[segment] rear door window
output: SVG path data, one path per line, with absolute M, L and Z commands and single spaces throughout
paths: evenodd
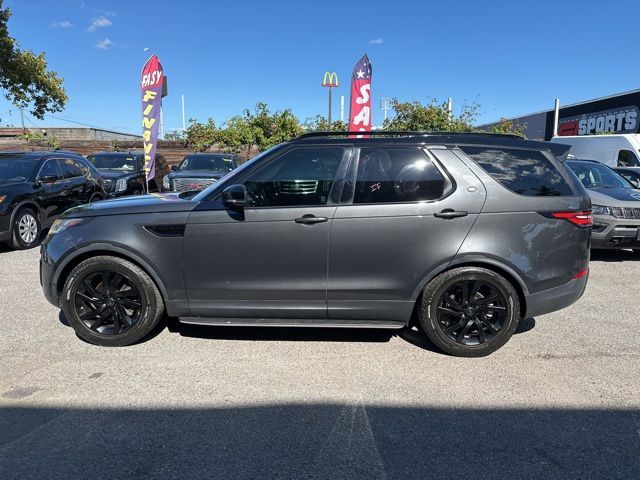
M 570 196 L 574 195 L 573 191 L 558 169 L 541 151 L 475 146 L 461 146 L 460 148 L 494 179 L 506 188 L 520 195 L 533 196 Z
M 379 148 L 361 148 L 353 204 L 372 203 L 401 203 L 421 201 L 430 201 L 442 198 L 450 187 L 450 183 L 426 153 L 421 148 L 398 148 L 383 147 Z
M 61 180 L 62 176 L 57 160 L 53 159 L 48 159 L 43 165 L 37 177 L 41 180 L 45 180 L 48 182 L 53 182 Z
M 85 172 L 84 172 L 82 167 L 76 162 L 72 159 L 60 159 L 60 165 L 62 169 L 63 175 L 65 179 L 73 178 L 83 176 Z

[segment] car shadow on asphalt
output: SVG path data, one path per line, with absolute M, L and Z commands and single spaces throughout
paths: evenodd
M 443 353 L 432 344 L 421 329 L 415 326 L 398 330 L 355 328 L 333 328 L 257 327 L 205 326 L 180 323 L 177 318 L 165 317 L 161 323 L 146 337 L 137 343 L 145 343 L 159 335 L 166 327 L 169 332 L 185 337 L 215 340 L 264 341 L 322 342 L 360 342 L 383 343 L 388 342 L 394 337 L 398 337 L 415 346 L 425 350 L 437 353 Z M 525 333 L 535 328 L 536 323 L 534 318 L 521 319 L 514 334 Z M 59 320 L 64 326 L 71 327 L 64 313 L 61 309 L 59 315 Z
M 609 250 L 601 249 L 599 250 L 591 250 L 591 256 L 590 261 L 616 262 L 631 261 L 640 261 L 640 254 L 635 253 L 631 250 Z
M 319 479 L 377 480 L 441 478 L 490 479 L 640 478 L 640 447 L 637 430 L 640 419 L 640 409 L 572 408 L 492 408 L 479 405 L 470 407 L 378 405 L 373 398 L 350 402 L 270 402 L 260 405 L 247 405 L 254 399 L 246 398 L 247 406 L 233 402 L 227 407 L 106 408 L 89 405 L 75 408 L 23 406 L 16 400 L 0 409 L 0 476 L 5 480 L 28 478 L 120 478 Z M 107 375 L 90 381 L 103 382 L 110 382 Z

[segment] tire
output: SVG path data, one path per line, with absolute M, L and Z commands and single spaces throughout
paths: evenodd
M 144 193 L 141 190 L 137 189 L 133 192 L 133 193 L 134 196 L 141 195 Z
M 18 250 L 29 249 L 38 245 L 41 233 L 41 225 L 36 212 L 30 208 L 21 208 L 15 216 L 12 232 L 12 237 L 10 242 L 10 246 Z
M 494 271 L 477 267 L 461 267 L 443 273 L 432 280 L 424 289 L 418 312 L 420 324 L 426 335 L 439 349 L 448 354 L 461 357 L 479 357 L 488 355 L 499 349 L 510 339 L 517 327 L 520 315 L 520 305 L 518 293 L 509 281 Z
M 62 293 L 62 309 L 69 323 L 80 338 L 90 343 L 101 346 L 125 346 L 133 344 L 143 339 L 157 326 L 163 315 L 164 305 L 161 295 L 154 281 L 139 266 L 118 257 L 106 256 L 98 256 L 83 261 L 73 269 L 66 281 Z

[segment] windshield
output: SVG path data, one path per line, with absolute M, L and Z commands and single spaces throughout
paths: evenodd
M 179 171 L 196 170 L 229 171 L 234 170 L 234 165 L 233 158 L 229 156 L 224 156 L 217 155 L 213 156 L 191 156 L 185 157 L 178 167 Z
M 0 156 L 0 182 L 17 181 L 23 181 L 31 176 L 38 162 L 39 161 L 36 159 L 17 158 L 12 156 Z
M 100 154 L 98 155 L 91 155 L 87 157 L 88 161 L 97 169 L 109 169 L 127 171 L 132 171 L 136 169 L 136 158 L 133 156 Z
M 628 181 L 611 169 L 599 163 L 581 162 L 567 161 L 566 163 L 575 174 L 583 185 L 588 189 L 599 188 L 621 188 L 630 189 L 634 187 Z
M 223 176 L 219 180 L 200 192 L 192 199 L 195 201 L 204 201 L 211 197 L 215 192 L 217 190 L 221 188 L 226 188 L 226 184 L 230 177 L 235 177 L 241 174 L 244 170 L 248 168 L 268 154 L 285 144 L 278 144 L 263 152 L 257 155 L 241 165 L 239 167 Z

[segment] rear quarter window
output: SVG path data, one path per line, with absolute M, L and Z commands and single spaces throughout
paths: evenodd
M 489 147 L 463 146 L 461 149 L 495 180 L 508 189 L 520 195 L 533 196 L 571 196 L 575 195 L 571 188 L 557 168 L 542 152 L 534 150 L 524 150 Z

